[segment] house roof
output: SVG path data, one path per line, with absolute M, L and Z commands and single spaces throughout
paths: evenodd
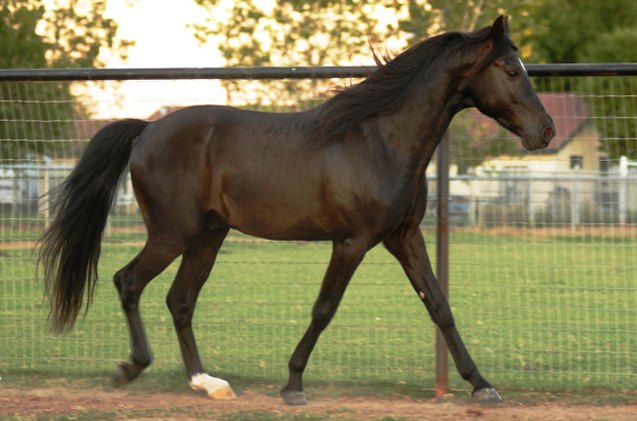
M 584 101 L 574 93 L 540 93 L 539 97 L 545 108 L 549 114 L 553 119 L 557 134 L 545 151 L 550 152 L 554 152 L 559 150 L 572 139 L 573 139 L 589 119 L 587 107 Z

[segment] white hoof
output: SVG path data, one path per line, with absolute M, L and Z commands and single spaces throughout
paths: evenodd
M 502 398 L 496 390 L 491 387 L 487 387 L 489 388 L 484 388 L 473 392 L 472 396 L 473 400 L 484 403 L 492 403 L 501 402 Z
M 209 397 L 215 400 L 229 400 L 236 399 L 236 396 L 228 382 L 222 379 L 216 378 L 204 373 L 200 373 L 192 376 L 192 377 L 189 383 L 190 387 L 194 390 L 202 390 L 206 392 Z

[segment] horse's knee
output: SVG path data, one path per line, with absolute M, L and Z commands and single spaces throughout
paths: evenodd
M 437 326 L 441 329 L 446 329 L 455 327 L 455 320 L 452 312 L 450 306 L 446 303 L 432 306 L 431 315 L 432 319 Z

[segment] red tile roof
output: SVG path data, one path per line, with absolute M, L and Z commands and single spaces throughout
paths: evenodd
M 567 143 L 574 138 L 589 119 L 587 107 L 584 101 L 574 93 L 540 93 L 539 97 L 545 108 L 555 123 L 557 133 L 546 151 L 556 151 L 560 149 Z

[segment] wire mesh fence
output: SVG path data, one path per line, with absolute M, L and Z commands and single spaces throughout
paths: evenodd
M 458 115 L 449 132 L 452 154 L 450 201 L 451 240 L 450 257 L 450 298 L 459 329 L 482 372 L 499 388 L 622 388 L 634 386 L 637 373 L 637 167 L 634 163 L 637 126 L 637 77 L 597 77 L 538 77 L 534 83 L 559 132 L 550 148 L 537 154 L 522 151 L 518 140 L 473 110 Z M 128 341 L 123 314 L 110 277 L 136 255 L 145 240 L 145 231 L 129 180 L 123 182 L 105 234 L 98 290 L 90 311 L 69 336 L 57 337 L 46 331 L 47 304 L 36 274 L 35 242 L 50 220 L 48 198 L 42 194 L 57 185 L 67 175 L 88 140 L 98 128 L 122 116 L 155 119 L 182 106 L 231 101 L 230 105 L 244 106 L 256 98 L 225 95 L 218 81 L 204 80 L 0 82 L 0 368 L 4 385 L 25 373 L 68 376 L 106 373 L 128 354 Z M 311 308 L 330 254 L 330 244 L 264 241 L 233 232 L 225 243 L 215 269 L 200 298 L 195 315 L 195 329 L 204 363 L 213 372 L 268 381 L 280 381 L 287 375 L 287 359 L 308 324 Z M 398 383 L 405 382 L 432 389 L 434 382 L 434 327 L 399 266 L 387 252 L 379 247 L 370 252 L 355 276 L 332 325 L 321 338 L 307 372 L 308 379 Z M 171 372 L 181 370 L 181 358 L 164 298 L 177 269 L 177 261 L 148 287 L 142 299 L 142 312 L 156 360 L 150 370 Z M 429 167 L 430 209 L 422 223 L 430 254 L 434 258 L 435 164 Z M 288 83 L 283 105 L 263 104 L 259 108 L 271 111 L 294 111 L 312 106 L 322 99 L 314 93 L 298 103 Z M 452 367 L 450 379 L 453 387 L 466 388 Z M 253 85 L 274 89 L 267 82 L 251 81 Z

